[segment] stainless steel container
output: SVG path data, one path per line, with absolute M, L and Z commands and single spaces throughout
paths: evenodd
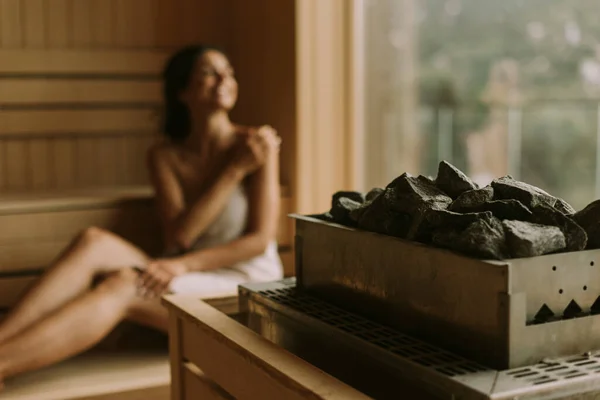
M 600 315 L 595 315 L 600 307 L 600 250 L 555 254 L 532 258 L 497 261 L 477 260 L 448 251 L 396 238 L 346 227 L 303 216 L 293 215 L 296 221 L 296 272 L 298 287 L 328 302 L 445 348 L 497 369 L 513 368 L 537 363 L 544 359 L 582 353 L 600 348 Z

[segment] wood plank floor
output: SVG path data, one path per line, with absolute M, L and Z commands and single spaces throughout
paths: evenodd
M 164 400 L 169 400 L 170 373 L 169 369 L 168 354 L 162 350 L 149 350 L 142 352 L 88 353 L 54 366 L 7 381 L 5 391 L 0 393 L 0 399 L 5 400 Z

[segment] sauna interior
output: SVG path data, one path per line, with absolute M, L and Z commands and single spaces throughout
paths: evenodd
M 434 178 L 443 159 L 460 169 L 480 187 L 505 174 L 542 189 L 581 210 L 600 196 L 600 8 L 595 0 L 429 0 L 0 0 L 0 319 L 77 234 L 92 225 L 112 231 L 155 254 L 162 240 L 146 166 L 146 151 L 160 136 L 159 127 L 163 110 L 160 74 L 168 57 L 184 45 L 201 43 L 221 47 L 233 64 L 240 91 L 231 119 L 244 125 L 272 125 L 282 139 L 279 159 L 281 196 L 277 241 L 287 280 L 270 283 L 284 292 L 303 279 L 302 260 L 313 265 L 361 264 L 361 253 L 377 260 L 387 254 L 392 265 L 402 258 L 375 243 L 377 235 L 357 240 L 355 246 L 338 241 L 342 227 L 322 240 L 304 240 L 303 228 L 323 221 L 296 221 L 287 214 L 314 215 L 331 209 L 333 192 L 383 188 L 404 172 Z M 171 318 L 170 337 L 125 322 L 96 347 L 68 361 L 11 379 L 0 392 L 0 400 L 72 400 L 319 399 L 338 400 L 365 399 L 367 395 L 276 343 L 288 337 L 274 329 L 253 329 L 240 316 L 241 303 L 276 303 L 256 287 L 209 298 L 162 298 Z M 586 390 L 600 387 L 600 365 L 594 375 L 561 377 L 538 384 L 523 375 L 525 389 L 544 391 L 553 385 L 576 396 L 579 383 Z M 405 358 L 408 376 L 423 389 L 448 389 L 463 376 L 419 375 L 429 367 Z M 579 296 L 596 295 L 596 282 L 575 282 L 574 274 L 559 275 L 560 267 L 547 271 L 557 286 L 552 298 L 572 300 L 563 282 L 577 286 Z M 395 291 L 373 287 L 369 277 L 385 277 L 378 273 L 331 276 L 332 280 L 378 295 Z M 415 267 L 421 283 L 410 285 L 412 306 L 446 290 L 421 290 L 428 275 Z M 495 395 L 508 389 L 491 379 L 490 399 L 513 399 Z M 336 345 L 349 335 L 328 329 L 325 338 Z M 454 257 L 442 252 L 443 261 L 430 267 L 442 268 Z M 585 268 L 598 268 L 600 260 L 585 259 Z M 599 321 L 595 315 L 570 322 Z M 332 226 L 320 226 L 316 232 L 333 232 Z M 421 302 L 420 312 L 437 309 Z M 405 392 L 407 400 L 426 400 Z M 461 258 L 453 264 L 459 267 L 470 263 Z M 574 333 L 586 334 L 594 330 L 572 329 Z M 466 301 L 462 295 L 445 302 Z M 474 375 L 475 387 L 484 381 Z M 358 352 L 343 351 L 350 359 Z M 319 340 L 326 351 L 330 342 Z M 454 308 L 442 316 L 457 314 Z

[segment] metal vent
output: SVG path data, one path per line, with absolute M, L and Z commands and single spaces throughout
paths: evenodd
M 265 297 L 296 310 L 380 348 L 423 366 L 432 368 L 448 376 L 454 376 L 490 370 L 490 369 L 462 357 L 446 351 L 362 317 L 354 314 L 316 298 L 299 292 L 294 287 L 275 290 L 267 290 L 259 292 Z
M 517 380 L 522 380 L 536 385 L 553 382 L 571 379 L 600 373 L 600 355 L 587 354 L 582 356 L 572 357 L 558 361 L 552 361 L 544 362 L 528 367 L 504 371 L 500 372 Z
M 552 392 L 557 395 L 563 392 L 574 393 L 579 390 L 588 392 L 592 389 L 600 391 L 600 353 L 559 358 L 555 360 L 546 360 L 538 364 L 527 367 L 501 371 L 494 370 L 440 348 L 414 338 L 383 325 L 347 311 L 329 303 L 296 290 L 294 280 L 287 280 L 254 286 L 250 283 L 245 288 L 265 299 L 282 306 L 277 309 L 290 309 L 302 314 L 304 318 L 326 325 L 328 329 L 335 329 L 341 334 L 349 335 L 353 339 L 376 347 L 404 369 L 408 366 L 415 371 L 415 377 L 423 378 L 424 374 L 432 382 L 437 381 L 441 387 L 447 387 L 448 394 L 461 393 L 470 393 L 474 396 L 464 398 L 508 399 L 527 394 Z

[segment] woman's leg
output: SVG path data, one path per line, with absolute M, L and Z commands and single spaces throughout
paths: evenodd
M 120 237 L 102 229 L 92 227 L 85 230 L 63 253 L 41 278 L 25 295 L 0 324 L 0 344 L 7 340 L 40 319 L 77 297 L 90 288 L 93 278 L 97 274 L 137 265 L 145 265 L 148 260 L 147 256 L 140 250 Z
M 166 330 L 168 321 L 167 312 L 160 304 L 159 299 L 146 300 L 138 296 L 136 286 L 137 274 L 130 269 L 124 269 L 110 275 L 93 290 L 83 295 L 6 342 L 0 345 L 0 382 L 4 378 L 40 368 L 58 362 L 88 349 L 100 341 L 123 319 L 128 318 L 153 327 Z

